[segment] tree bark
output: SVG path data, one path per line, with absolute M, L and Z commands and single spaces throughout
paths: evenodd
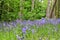
M 46 12 L 46 17 L 49 18 L 50 18 L 50 8 L 51 0 L 48 0 L 48 4 Z
M 53 15 L 54 9 L 56 6 L 57 0 L 55 0 L 55 2 L 53 4 L 50 15 L 50 18 L 54 18 L 52 17 L 56 15 L 54 15 L 55 13 Z
M 56 5 L 57 0 L 54 0 L 52 3 L 52 8 L 51 5 L 51 0 L 48 0 L 48 5 L 46 15 L 47 18 L 55 18 L 56 17 L 55 14 L 54 9 Z

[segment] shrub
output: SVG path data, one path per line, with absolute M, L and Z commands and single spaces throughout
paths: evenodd
M 9 0 L 2 0 L 4 1 L 1 0 L 0 3 L 0 8 L 1 6 L 0 10 L 1 16 L 0 16 L 2 21 L 10 21 L 14 20 L 18 18 L 19 6 L 19 0 L 11 0 L 13 1 Z

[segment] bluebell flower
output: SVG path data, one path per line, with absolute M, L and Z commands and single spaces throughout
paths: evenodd
M 57 22 L 60 23 L 60 19 L 57 19 Z
M 20 23 L 22 22 L 18 19 L 17 18 L 16 23 Z
M 56 20 L 52 19 L 50 21 L 51 24 L 56 25 L 58 22 Z
M 17 24 L 16 23 L 16 22 L 12 22 L 12 24 L 15 28 Z
M 26 33 L 26 29 L 27 31 L 26 27 L 23 27 L 22 30 L 23 33 Z
M 11 26 L 16 27 L 17 23 L 14 21 L 13 21 L 9 23 Z
M 22 21 L 22 25 L 26 25 L 26 21 Z
M 41 24 L 45 24 L 46 22 L 47 21 L 43 18 L 42 17 Z
M 35 20 L 34 23 L 36 26 L 39 25 L 41 25 L 41 21 L 39 20 Z
M 25 25 L 26 29 L 30 29 L 29 28 L 26 24 L 26 27 Z
M 27 24 L 33 26 L 34 25 L 33 21 L 27 21 Z
M 11 27 L 11 25 L 7 23 L 7 27 Z

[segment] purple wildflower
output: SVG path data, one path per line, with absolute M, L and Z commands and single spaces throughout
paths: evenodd
M 41 24 L 45 24 L 46 22 L 47 21 L 43 18 L 42 17 Z
M 39 25 L 41 25 L 41 21 L 40 20 L 36 20 L 35 19 L 34 24 Z
M 14 22 L 13 21 L 13 26 L 16 27 L 16 23 Z
M 57 21 L 53 19 L 49 21 L 51 22 L 50 23 L 54 25 L 58 24 L 57 23 Z
M 23 21 L 22 24 L 25 25 L 26 25 L 26 21 Z
M 51 24 L 56 25 L 57 23 L 58 22 L 54 19 L 49 19 L 47 22 Z
M 23 29 L 22 27 L 22 32 L 25 33 L 26 33 L 26 29 L 27 30 L 25 26 Z
M 60 23 L 60 19 L 57 19 L 57 22 Z
M 26 24 L 26 27 L 25 25 L 26 29 L 30 29 L 29 28 Z
M 15 28 L 17 24 L 17 23 L 13 21 L 14 22 L 10 22 L 10 25 L 14 26 Z
M 33 25 L 34 25 L 33 21 L 28 20 L 27 23 L 27 24 L 32 26 Z
M 20 20 L 17 19 L 16 22 L 19 23 L 20 23 Z

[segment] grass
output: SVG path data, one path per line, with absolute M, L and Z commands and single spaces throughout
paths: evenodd
M 36 26 L 34 25 L 30 27 L 30 28 L 26 30 L 26 33 L 23 33 L 22 30 L 22 26 L 18 25 L 16 25 L 18 26 L 10 29 L 7 27 L 2 29 L 1 27 L 0 32 L 0 40 L 16 40 L 20 39 L 25 40 L 60 40 L 60 25 L 59 24 L 55 26 L 51 24 L 47 24 L 40 26 Z

